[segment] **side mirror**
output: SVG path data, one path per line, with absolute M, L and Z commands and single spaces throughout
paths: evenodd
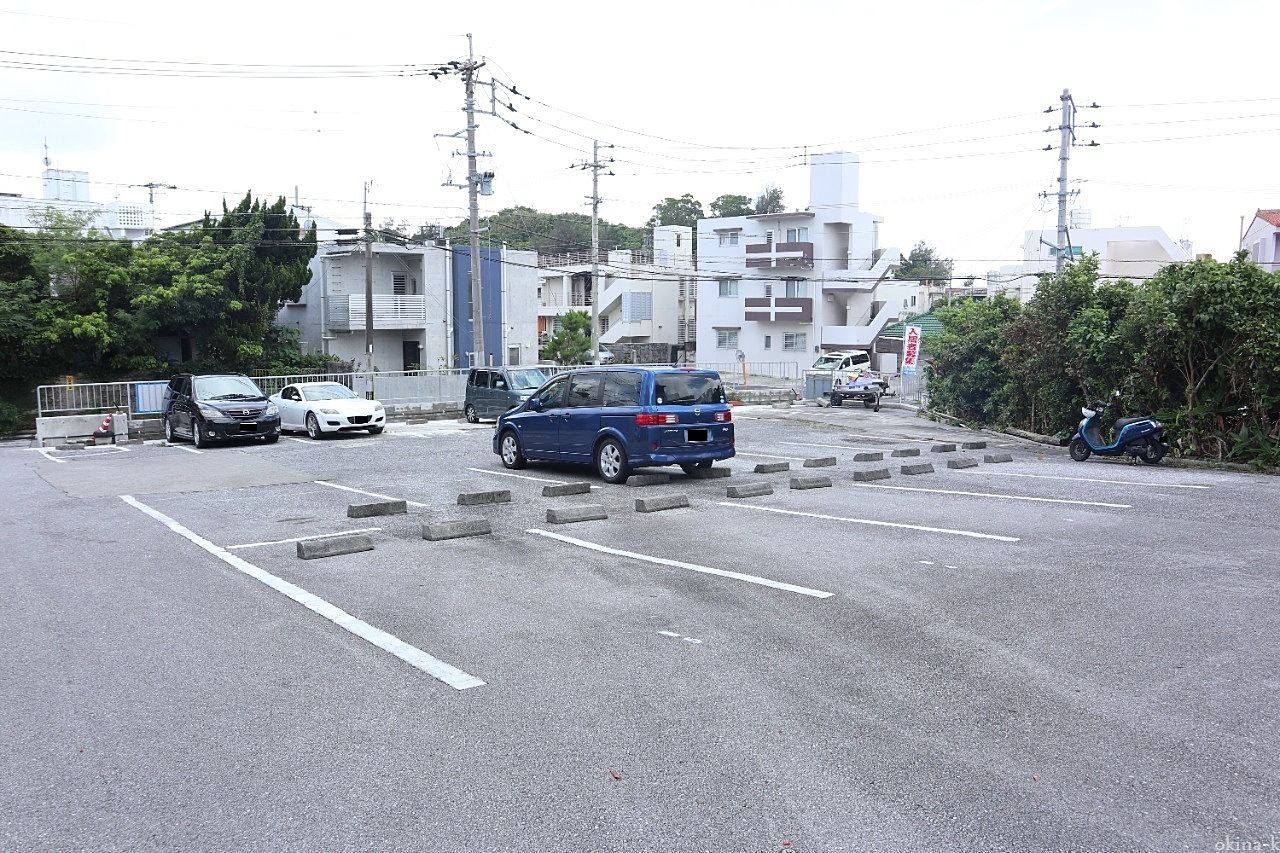
M 535 395 L 535 396 L 529 398 L 526 404 L 526 409 L 531 411 L 540 412 L 542 409 L 542 402 L 540 398 Z

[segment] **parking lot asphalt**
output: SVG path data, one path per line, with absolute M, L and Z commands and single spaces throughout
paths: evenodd
M 1280 727 L 1276 691 L 1280 480 L 1259 475 L 1068 460 L 1065 451 L 931 423 L 899 410 L 744 407 L 736 412 L 737 450 L 728 479 L 690 479 L 674 468 L 669 484 L 608 486 L 582 467 L 539 465 L 507 472 L 490 449 L 491 424 L 391 425 L 385 434 L 212 448 L 152 445 L 66 452 L 0 448 L 0 475 L 11 509 L 0 519 L 6 618 L 0 621 L 0 716 L 7 757 L 0 779 L 0 845 L 7 849 L 272 848 L 419 848 L 579 850 L 1202 850 L 1280 835 Z M 371 536 L 375 550 L 300 561 L 296 541 L 355 531 Z M 489 520 L 492 535 L 424 542 L 423 521 Z M 602 504 L 607 520 L 549 525 L 547 509 Z M 405 499 L 408 514 L 348 519 L 349 503 Z M 689 508 L 639 514 L 636 498 L 687 495 Z M 460 507 L 458 493 L 509 489 L 511 502 Z M 544 484 L 589 481 L 590 494 L 543 498 Z M 725 486 L 769 482 L 770 496 L 732 500 Z M 791 476 L 830 476 L 832 487 L 793 491 Z M 987 449 L 932 452 L 939 442 L 986 441 Z M 853 472 L 889 468 L 890 478 L 856 483 Z M 754 474 L 757 463 L 789 461 L 790 472 Z M 932 462 L 933 473 L 902 475 L 900 465 Z M 835 467 L 802 468 L 810 457 L 836 457 Z M 881 451 L 884 462 L 855 462 L 854 454 Z M 947 469 L 956 458 L 977 459 L 975 468 Z

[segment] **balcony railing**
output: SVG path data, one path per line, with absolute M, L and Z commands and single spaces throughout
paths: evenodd
M 812 269 L 814 265 L 814 246 L 812 242 L 787 242 L 775 243 L 767 242 L 760 244 L 750 244 L 745 247 L 747 268 L 793 268 Z
M 583 307 L 592 305 L 592 295 L 582 293 L 574 293 L 566 298 L 560 293 L 544 291 L 541 304 L 544 307 L 556 308 L 567 307 Z
M 420 295 L 377 295 L 373 295 L 373 326 L 374 330 L 421 329 L 426 325 L 426 308 L 425 297 Z M 331 329 L 342 331 L 362 330 L 366 328 L 365 307 L 365 296 L 361 294 L 352 294 L 345 297 L 335 297 L 330 301 L 328 324 Z
M 539 253 L 537 263 L 539 267 L 550 268 L 560 268 L 586 265 L 590 265 L 593 261 L 592 251 L 577 251 L 554 254 L 545 254 Z M 654 258 L 652 250 L 631 249 L 627 250 L 613 250 L 601 249 L 595 257 L 598 264 L 610 264 L 610 251 L 629 252 L 630 264 L 652 264 Z

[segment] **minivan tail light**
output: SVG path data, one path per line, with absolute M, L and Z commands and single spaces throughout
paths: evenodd
M 732 415 L 730 411 L 724 411 L 714 413 L 714 420 L 718 422 L 727 422 L 732 420 Z
M 635 424 L 638 426 L 653 426 L 678 423 L 678 417 L 674 414 L 640 413 L 635 416 Z

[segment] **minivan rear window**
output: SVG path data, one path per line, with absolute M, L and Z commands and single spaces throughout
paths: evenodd
M 634 372 L 620 372 L 605 372 L 603 403 L 604 407 L 620 407 L 637 406 L 640 402 L 641 374 Z
M 722 403 L 726 402 L 722 382 L 718 376 L 693 374 L 663 374 L 655 374 L 655 403 L 659 405 L 690 405 Z

